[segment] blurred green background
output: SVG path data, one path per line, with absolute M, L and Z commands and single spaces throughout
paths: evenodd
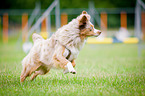
M 46 9 L 48 6 L 49 5 L 54 1 L 52 0 L 4 0 L 3 3 L 0 4 L 0 9 L 33 9 L 35 6 L 35 2 L 39 2 L 41 3 L 41 7 L 42 9 Z M 94 0 L 95 6 L 97 8 L 116 8 L 131 7 L 135 7 L 136 3 L 136 0 Z M 88 2 L 91 0 L 60 0 L 60 8 L 88 8 Z M 141 0 L 144 2 L 145 2 L 145 0 Z

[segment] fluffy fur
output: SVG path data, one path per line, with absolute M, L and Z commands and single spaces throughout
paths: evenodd
M 64 69 L 64 73 L 68 73 L 69 72 L 75 74 L 76 72 L 74 68 L 76 64 L 75 65 L 75 60 L 86 41 L 87 37 L 92 36 L 96 36 L 100 35 L 101 32 L 100 31 L 95 29 L 93 25 L 90 21 L 90 15 L 85 11 L 83 11 L 81 15 L 80 15 L 75 19 L 74 19 L 66 25 L 58 29 L 50 38 L 45 40 L 39 35 L 35 33 L 32 36 L 34 44 L 32 48 L 28 54 L 23 60 L 22 63 L 23 69 L 20 77 L 20 81 L 22 82 L 29 76 L 33 73 L 33 75 L 31 78 L 32 81 L 37 75 L 42 75 L 47 73 L 52 68 L 60 68 Z

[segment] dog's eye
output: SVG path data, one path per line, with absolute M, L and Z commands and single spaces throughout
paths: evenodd
M 93 28 L 93 27 L 91 25 L 90 30 L 91 32 Z
M 93 29 L 92 25 L 91 27 L 91 31 Z

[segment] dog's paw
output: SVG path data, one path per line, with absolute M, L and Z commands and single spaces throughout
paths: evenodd
M 78 73 L 74 70 L 69 73 L 75 74 Z
M 65 74 L 70 73 L 75 74 L 78 73 L 74 70 L 70 71 L 67 69 L 65 69 L 63 73 Z
M 76 74 L 76 72 L 71 63 L 72 62 L 68 62 L 66 66 L 66 70 L 65 68 L 64 73 L 65 74 L 69 72 L 73 74 Z

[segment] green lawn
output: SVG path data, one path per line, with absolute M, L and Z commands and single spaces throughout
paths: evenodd
M 28 77 L 24 83 L 20 83 L 20 75 L 22 67 L 21 62 L 21 61 L 25 55 L 15 44 L 0 44 L 0 96 L 16 96 L 20 96 L 24 95 L 29 96 L 46 96 L 55 95 L 55 96 L 59 95 L 64 96 L 64 95 L 71 96 L 93 96 L 102 95 L 106 96 L 113 95 L 119 96 L 117 95 L 131 95 L 129 96 L 136 95 L 145 95 L 145 52 L 144 50 L 141 58 L 137 57 L 137 45 L 135 44 L 124 44 L 96 45 L 92 45 L 86 44 L 84 48 L 81 51 L 76 61 L 77 64 L 75 70 L 76 68 L 77 73 L 76 75 L 70 74 L 63 74 L 62 70 L 59 70 L 53 69 L 46 75 L 42 76 L 38 76 L 32 83 Z

